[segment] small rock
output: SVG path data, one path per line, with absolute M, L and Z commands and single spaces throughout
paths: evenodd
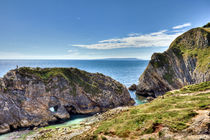
M 135 91 L 137 87 L 136 84 L 132 84 L 128 89 L 132 91 Z
M 39 127 L 34 127 L 33 130 L 37 130 L 38 128 Z
M 152 97 L 147 97 L 147 101 L 150 102 L 155 99 Z

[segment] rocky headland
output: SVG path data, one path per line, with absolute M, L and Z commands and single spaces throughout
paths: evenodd
M 134 103 L 125 87 L 112 79 L 101 74 L 93 74 L 75 69 L 40 69 L 22 68 L 8 72 L 1 80 L 0 113 L 0 130 L 7 130 L 6 127 L 13 128 L 22 127 L 26 124 L 31 123 L 30 126 L 38 125 L 42 125 L 48 122 L 71 117 L 71 113 L 93 113 L 107 111 L 104 113 L 100 113 L 93 116 L 82 122 L 80 125 L 74 126 L 43 128 L 37 128 L 30 132 L 23 132 L 26 134 L 19 136 L 23 139 L 34 140 L 42 139 L 51 140 L 63 139 L 84 140 L 104 140 L 145 139 L 150 140 L 154 139 L 163 140 L 167 139 L 184 140 L 209 140 L 210 138 L 210 75 L 210 23 L 202 27 L 191 29 L 173 41 L 168 50 L 163 53 L 157 53 L 153 54 L 152 58 L 143 74 L 141 75 L 138 86 L 133 85 L 129 90 L 136 90 L 137 94 L 145 96 L 151 97 L 151 102 L 136 106 L 126 106 Z M 5 117 L 2 120 L 1 116 Z
M 74 126 L 42 128 L 34 130 L 33 132 L 24 134 L 21 138 L 29 140 L 37 140 L 41 139 L 46 140 L 69 139 L 76 140 L 121 140 L 128 139 L 137 140 L 141 139 L 150 140 L 166 140 L 170 139 L 177 140 L 210 140 L 210 106 L 209 102 L 210 96 L 210 82 L 205 82 L 203 83 L 186 86 L 181 89 L 168 92 L 162 96 L 157 97 L 152 101 L 148 103 L 136 106 L 126 107 L 118 107 L 110 110 L 104 113 L 97 114 L 89 118 L 82 122 L 78 125 Z
M 203 27 L 191 29 L 173 41 L 168 50 L 163 53 L 157 53 L 153 54 L 152 58 L 143 74 L 141 76 L 139 80 L 139 85 L 130 87 L 130 90 L 136 90 L 137 94 L 150 97 L 151 98 L 151 102 L 136 106 L 116 108 L 95 116 L 83 123 L 76 129 L 71 127 L 40 130 L 35 131 L 33 135 L 30 135 L 26 138 L 33 139 L 53 139 L 93 140 L 104 140 L 108 139 L 112 140 L 135 139 L 133 140 L 144 139 L 150 140 L 154 139 L 163 140 L 167 139 L 184 140 L 210 140 L 210 106 L 209 102 L 210 98 L 210 36 L 210 23 Z
M 74 68 L 36 68 L 22 67 L 18 69 L 11 70 L 2 78 L 0 78 L 0 133 L 4 133 L 10 131 L 20 128 L 29 127 L 44 126 L 50 123 L 68 119 L 71 117 L 71 114 L 93 114 L 106 111 L 109 109 L 121 106 L 133 105 L 134 101 L 131 97 L 126 87 L 109 77 L 99 73 L 90 73 Z
M 175 39 L 171 44 L 168 50 L 162 53 L 155 53 L 153 54 L 149 63 L 147 67 L 139 79 L 139 83 L 136 88 L 136 94 L 144 96 L 149 96 L 156 97 L 162 95 L 166 92 L 171 90 L 178 89 L 186 85 L 194 84 L 207 81 L 210 81 L 210 24 L 205 25 L 205 26 L 192 29 L 186 32 Z

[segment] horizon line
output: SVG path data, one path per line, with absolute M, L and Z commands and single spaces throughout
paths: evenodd
M 74 59 L 61 59 L 63 58 L 59 59 L 60 58 L 56 59 L 50 59 L 40 58 L 42 59 L 38 58 L 29 59 L 27 58 L 18 58 L 14 59 L 13 58 L 11 59 L 10 59 L 6 58 L 8 59 L 0 58 L 0 60 L 108 60 L 115 59 L 116 60 L 125 59 L 132 60 L 130 59 L 137 60 L 143 60 L 147 61 L 151 59 L 147 59 L 135 58 L 101 58 L 91 59 L 93 58 L 87 59 L 89 58 L 85 59 L 76 59 L 78 58 Z

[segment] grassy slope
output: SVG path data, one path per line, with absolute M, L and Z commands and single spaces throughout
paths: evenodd
M 188 127 L 191 123 L 192 118 L 197 115 L 196 110 L 209 109 L 210 107 L 209 99 L 210 97 L 210 93 L 201 94 L 203 93 L 189 95 L 185 94 L 188 93 L 207 90 L 210 89 L 210 82 L 205 82 L 200 84 L 187 86 L 178 91 L 174 92 L 169 92 L 164 95 L 164 97 L 159 97 L 152 101 L 152 102 L 130 108 L 128 111 L 118 114 L 114 117 L 101 122 L 95 126 L 91 133 L 87 134 L 90 138 L 96 138 L 100 135 L 107 136 L 115 136 L 127 138 L 137 138 L 142 135 L 151 133 L 156 132 L 157 127 L 159 125 L 168 127 L 172 132 L 179 132 L 184 129 Z M 161 132 L 158 133 L 161 135 Z
M 205 71 L 210 68 L 210 63 L 209 65 L 210 57 L 210 46 L 203 48 L 199 48 L 202 46 L 196 46 L 194 43 L 193 47 L 191 44 L 190 46 L 182 43 L 180 40 L 186 36 L 186 34 L 192 34 L 194 40 L 196 39 L 197 31 L 198 30 L 202 31 L 202 35 L 207 37 L 208 39 L 210 36 L 210 27 L 202 28 L 204 27 L 198 27 L 200 28 L 196 28 L 192 29 L 178 37 L 172 42 L 169 49 L 167 50 L 171 50 L 175 53 L 178 58 L 182 58 L 183 57 L 185 59 L 189 57 L 189 56 L 197 59 L 198 63 L 196 64 L 198 64 L 196 68 L 201 71 Z M 156 68 L 163 67 L 161 66 L 166 66 L 168 63 L 166 52 L 164 53 L 155 53 L 156 55 L 156 59 L 158 60 L 151 60 L 151 64 Z
M 35 76 L 46 83 L 47 83 L 54 77 L 62 77 L 68 81 L 69 83 L 73 88 L 73 92 L 75 95 L 76 91 L 76 85 L 78 85 L 81 87 L 83 87 L 86 92 L 91 93 L 96 93 L 100 92 L 100 89 L 98 89 L 98 84 L 92 80 L 90 74 L 84 71 L 74 68 L 47 68 L 41 69 L 43 68 L 36 68 L 22 67 L 18 69 L 18 72 L 23 75 L 31 76 Z
M 205 48 L 201 48 L 195 45 L 193 46 L 186 46 L 186 44 L 183 44 L 179 42 L 179 39 L 183 37 L 184 35 L 184 34 L 180 36 L 176 39 L 176 40 L 172 42 L 169 49 L 172 49 L 173 51 L 178 57 L 182 55 L 182 57 L 186 58 L 190 56 L 193 57 L 197 58 L 198 63 L 197 68 L 199 70 L 203 72 L 210 68 L 210 63 L 209 65 L 210 57 L 210 46 L 209 46 Z M 196 31 L 194 34 L 194 30 L 201 30 L 203 36 L 207 36 L 208 39 L 210 36 L 210 29 L 209 27 L 203 28 L 204 27 L 200 27 L 198 28 L 192 29 L 189 31 L 187 32 L 192 32 L 190 33 L 195 35 L 194 39 L 195 37 L 196 39 Z
M 163 75 L 163 79 L 167 80 L 169 84 L 173 84 L 174 71 L 172 70 L 172 66 L 169 62 L 168 60 L 170 56 L 170 52 L 173 52 L 180 60 L 184 59 L 185 60 L 189 59 L 189 57 L 193 58 L 197 60 L 196 66 L 196 70 L 200 71 L 201 72 L 205 72 L 209 70 L 210 68 L 210 42 L 209 45 L 207 47 L 197 46 L 195 45 L 197 44 L 192 45 L 197 36 L 197 31 L 201 32 L 201 36 L 206 37 L 210 40 L 210 29 L 209 24 L 207 24 L 205 28 L 203 27 L 195 28 L 190 30 L 176 38 L 171 44 L 168 50 L 163 53 L 157 53 L 153 54 L 155 57 L 155 59 L 152 59 L 150 62 L 152 66 L 156 68 L 160 68 L 165 67 L 165 69 L 168 71 Z M 184 44 L 182 40 L 182 39 L 188 36 L 188 38 L 191 34 L 191 41 L 189 38 L 190 45 L 185 42 Z
M 103 91 L 100 89 L 103 89 L 105 84 L 110 84 L 110 86 L 112 86 L 111 84 L 116 84 L 115 92 L 119 94 L 121 94 L 123 85 L 118 82 L 108 83 L 106 83 L 106 80 L 111 78 L 100 73 L 89 73 L 85 71 L 77 69 L 78 68 L 38 68 L 40 67 L 34 68 L 26 67 L 22 67 L 18 69 L 18 72 L 22 75 L 32 77 L 30 76 L 34 76 L 38 78 L 47 84 L 48 83 L 52 80 L 53 77 L 62 77 L 67 80 L 70 86 L 72 86 L 73 90 L 73 94 L 76 94 L 76 85 L 82 87 L 85 91 L 86 93 L 90 93 L 94 95 L 97 93 L 101 93 Z

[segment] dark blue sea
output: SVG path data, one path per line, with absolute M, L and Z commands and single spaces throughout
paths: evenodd
M 130 59 L 122 59 L 113 60 L 109 59 L 106 59 L 102 60 L 0 60 L 0 77 L 4 77 L 2 76 L 7 73 L 10 69 L 15 69 L 17 65 L 19 67 L 25 66 L 30 67 L 43 67 L 41 68 L 50 67 L 73 67 L 81 69 L 86 71 L 95 73 L 96 72 L 102 73 L 105 75 L 109 76 L 125 85 L 127 87 L 135 83 L 136 84 L 138 83 L 138 79 L 141 74 L 142 74 L 148 63 L 148 61 L 146 60 Z M 136 104 L 140 104 L 142 103 L 136 95 L 132 92 L 130 92 L 132 98 L 134 98 L 136 102 Z

